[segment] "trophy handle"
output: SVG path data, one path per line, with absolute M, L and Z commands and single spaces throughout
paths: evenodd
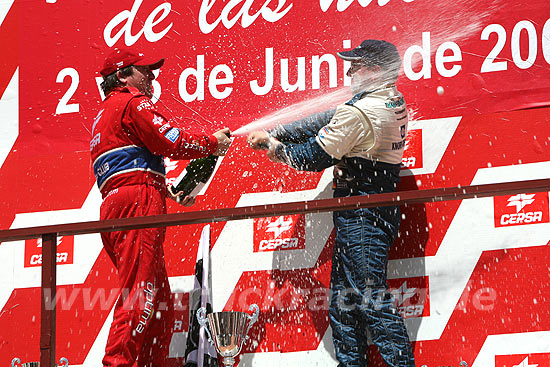
M 13 367 L 20 366 L 20 362 L 21 362 L 19 358 L 13 358 L 11 362 L 11 366 Z
M 59 361 L 59 362 L 61 366 L 62 367 L 68 367 L 69 365 L 68 359 L 64 357 L 62 357 Z
M 246 339 L 249 339 L 248 332 L 249 334 L 249 331 L 253 325 L 258 319 L 259 312 L 259 308 L 257 304 L 252 304 L 249 308 L 250 311 L 254 311 L 252 315 L 248 315 L 249 320 L 249 324 L 247 329 L 246 332 Z
M 214 342 L 211 335 L 207 322 L 206 313 L 206 307 L 202 307 L 198 309 L 196 313 L 196 317 L 200 326 L 204 327 L 208 336 L 208 341 L 214 346 Z

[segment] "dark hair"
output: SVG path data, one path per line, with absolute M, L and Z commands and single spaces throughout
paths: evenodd
M 106 96 L 115 88 L 124 84 L 119 80 L 117 75 L 117 71 L 106 76 L 100 86 Z M 132 65 L 123 68 L 119 70 L 122 77 L 130 77 L 133 73 L 133 67 Z

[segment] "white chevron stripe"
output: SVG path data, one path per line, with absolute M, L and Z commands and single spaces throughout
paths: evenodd
M 422 129 L 422 145 L 423 167 L 415 169 L 401 171 L 401 176 L 431 174 L 435 172 L 462 118 L 463 117 L 444 118 L 412 121 L 409 125 L 409 130 L 413 130 Z
M 430 316 L 419 318 L 410 318 L 405 320 L 412 340 L 428 340 L 439 339 L 461 296 L 483 251 L 539 246 L 545 245 L 548 241 L 548 233 L 550 233 L 550 223 L 543 223 L 510 227 L 495 228 L 493 198 L 483 198 L 463 200 L 453 219 L 436 255 L 431 257 L 389 261 L 388 267 L 388 278 L 402 278 L 429 275 Z M 546 178 L 550 177 L 550 162 L 528 164 L 480 169 L 475 176 L 471 184 L 473 185 Z M 464 228 L 469 229 L 466 236 Z
M 2 166 L 10 152 L 18 136 L 19 132 L 19 69 L 16 70 L 8 86 L 4 92 L 0 101 L 0 167 Z M 2 16 L 1 12 L 2 12 L 4 4 L 0 3 L 0 17 Z
M 14 0 L 0 0 L 0 24 L 2 24 L 6 16 L 14 2 Z
M 514 355 L 523 354 L 546 353 L 550 353 L 550 331 L 541 331 L 539 332 L 522 333 L 493 335 L 489 335 L 485 341 L 472 366 L 473 367 L 495 367 L 495 356 L 500 355 Z
M 245 271 L 258 271 L 276 269 L 285 270 L 309 268 L 314 266 L 333 228 L 330 213 L 306 214 L 306 234 L 305 249 L 301 250 L 258 252 L 253 252 L 253 220 L 244 220 L 227 222 L 211 253 L 212 270 L 213 308 L 215 312 L 221 311 L 226 304 L 241 275 Z M 247 194 L 242 195 L 236 207 L 240 207 L 268 203 L 282 203 L 327 198 L 331 196 L 332 170 L 325 170 L 316 189 L 284 193 L 271 192 Z

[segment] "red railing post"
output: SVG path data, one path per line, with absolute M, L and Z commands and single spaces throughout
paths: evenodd
M 55 367 L 56 315 L 56 257 L 57 233 L 51 234 L 42 234 L 42 260 L 41 299 L 41 324 L 40 347 L 40 365 L 43 367 Z

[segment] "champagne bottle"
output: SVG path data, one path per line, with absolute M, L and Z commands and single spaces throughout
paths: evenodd
M 205 157 L 191 160 L 182 174 L 170 188 L 174 195 L 183 190 L 182 200 L 186 196 L 194 193 L 199 186 L 203 186 L 210 178 L 216 166 L 216 164 L 219 156 L 212 155 Z M 181 176 L 181 180 L 177 181 Z

